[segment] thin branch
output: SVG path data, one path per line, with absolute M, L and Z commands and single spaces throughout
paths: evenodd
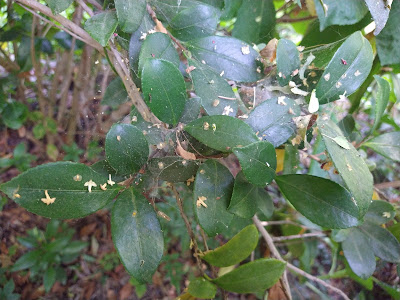
M 374 187 L 378 189 L 385 189 L 392 188 L 396 188 L 400 187 L 400 180 L 398 181 L 387 182 L 375 184 Z
M 322 232 L 317 232 L 313 233 L 309 233 L 293 235 L 288 236 L 272 237 L 273 242 L 278 242 L 291 240 L 304 238 L 317 237 L 327 237 L 325 236 L 327 235 Z
M 87 0 L 87 2 L 91 4 L 99 10 L 103 10 L 103 8 L 97 1 L 93 0 Z
M 305 21 L 317 19 L 316 18 L 315 16 L 309 16 L 301 18 L 292 18 L 285 16 L 282 17 L 276 20 L 277 23 L 292 23 Z
M 76 0 L 77 3 L 82 7 L 84 11 L 88 13 L 91 18 L 94 14 L 94 13 L 91 8 L 87 6 L 87 4 L 82 1 L 84 0 Z

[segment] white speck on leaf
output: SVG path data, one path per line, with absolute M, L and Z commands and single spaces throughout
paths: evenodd
M 308 109 L 310 113 L 314 113 L 318 111 L 319 109 L 319 101 L 317 97 L 316 96 L 316 90 L 314 89 L 311 94 L 311 96 L 309 104 Z
M 108 178 L 107 183 L 111 186 L 112 186 L 116 183 L 112 180 L 111 175 L 112 174 L 109 174 L 109 180 Z
M 213 123 L 212 126 L 212 130 L 215 132 L 217 128 L 215 123 Z
M 383 212 L 382 216 L 386 218 L 391 218 L 391 213 L 389 212 Z
M 53 198 L 50 197 L 48 193 L 48 190 L 45 190 L 45 197 L 47 198 L 41 198 L 41 201 L 46 204 L 48 205 L 54 203 L 54 202 L 56 199 L 55 197 Z
M 355 70 L 357 71 L 353 74 L 357 77 L 362 74 L 359 70 Z
M 260 23 L 262 19 L 262 17 L 261 16 L 257 16 L 255 19 L 256 24 L 257 23 Z
M 205 130 L 209 130 L 209 123 L 208 122 L 204 122 L 203 125 L 203 129 Z
M 73 179 L 73 180 L 78 182 L 82 180 L 82 176 L 79 174 L 78 174 L 74 176 Z
M 205 201 L 208 199 L 204 196 L 199 196 L 196 202 L 197 207 L 203 206 L 203 207 L 207 208 L 207 203 L 206 205 L 204 201 Z
M 88 188 L 89 193 L 91 193 L 92 192 L 92 188 L 95 187 L 97 187 L 97 185 L 91 178 L 89 181 L 85 182 L 84 186 Z
M 222 71 L 219 75 L 222 77 L 224 75 L 224 71 Z
M 107 183 L 104 183 L 102 186 L 100 183 L 100 186 L 101 190 L 106 191 L 107 189 L 106 185 L 107 187 Z
M 121 136 L 118 135 L 116 138 L 118 141 L 121 141 Z
M 220 101 L 221 100 L 216 99 L 214 100 L 212 105 L 214 106 L 212 107 L 217 107 L 219 105 Z
M 225 106 L 223 111 L 222 115 L 227 115 L 228 117 L 230 113 L 233 113 L 233 109 L 228 105 L 229 106 Z
M 276 102 L 280 105 L 285 106 L 288 104 L 283 100 L 287 97 L 283 96 L 279 96 L 281 97 L 278 97 L 278 101 Z
M 329 74 L 324 75 L 324 79 L 327 81 L 329 81 L 330 77 L 330 73 L 327 73 Z
M 162 162 L 158 162 L 158 165 L 159 169 L 163 169 L 164 167 L 164 163 Z
M 336 84 L 336 88 L 340 88 L 342 85 L 342 84 L 339 80 Z
M 241 47 L 241 51 L 243 55 L 247 55 L 250 54 L 250 50 L 249 45 L 248 45 Z

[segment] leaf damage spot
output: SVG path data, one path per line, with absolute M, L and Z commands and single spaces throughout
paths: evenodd
M 241 51 L 243 55 L 247 55 L 250 54 L 250 50 L 249 45 L 248 45 L 241 47 Z
M 231 106 L 227 105 L 229 106 L 225 106 L 223 111 L 222 115 L 227 115 L 228 117 L 230 113 L 233 113 L 233 108 L 232 110 Z
M 280 96 L 279 98 L 278 96 L 278 101 L 276 102 L 280 105 L 285 106 L 288 104 L 284 101 L 285 97 L 286 96 Z
M 91 178 L 89 181 L 85 182 L 84 186 L 88 188 L 89 193 L 91 193 L 92 192 L 92 188 L 95 187 L 97 187 L 97 185 Z
M 330 77 L 330 73 L 329 73 L 325 75 L 324 76 L 325 81 L 329 81 Z
M 351 171 L 353 170 L 350 164 L 348 162 L 346 165 L 348 170 Z
M 336 84 L 336 88 L 340 88 L 342 85 L 342 84 L 339 80 Z
M 132 213 L 132 217 L 136 217 L 137 215 L 137 211 L 133 211 Z
M 112 186 L 116 183 L 111 179 L 111 174 L 109 174 L 109 180 L 108 178 L 107 183 L 111 186 Z
M 107 189 L 106 185 L 107 187 L 107 183 L 104 183 L 102 186 L 100 183 L 100 186 L 101 190 L 106 191 Z
M 117 135 L 119 136 L 116 137 L 117 141 L 121 141 L 121 136 Z
M 56 199 L 55 197 L 53 198 L 50 197 L 48 193 L 48 190 L 45 190 L 45 197 L 47 198 L 41 198 L 41 201 L 47 205 L 54 203 L 54 202 Z
M 212 130 L 215 132 L 217 128 L 215 123 L 213 123 L 212 126 Z
M 353 74 L 357 77 L 362 74 L 359 70 L 355 70 L 357 71 Z
M 163 169 L 164 167 L 164 163 L 162 162 L 158 162 L 158 167 L 159 169 Z
M 207 204 L 203 201 L 205 201 L 208 199 L 204 196 L 199 196 L 196 202 L 197 207 L 201 207 L 202 206 L 206 208 L 207 208 Z
M 78 174 L 74 176 L 73 179 L 75 181 L 80 182 L 82 180 L 82 176 L 79 174 Z
M 203 125 L 203 130 L 207 131 L 207 129 L 208 131 L 210 126 L 208 122 L 204 122 Z
M 217 107 L 219 105 L 220 101 L 221 100 L 216 99 L 214 100 L 212 105 L 214 106 L 212 107 Z
M 389 219 L 390 217 L 391 219 L 391 213 L 389 212 L 384 212 L 383 211 L 382 216 Z

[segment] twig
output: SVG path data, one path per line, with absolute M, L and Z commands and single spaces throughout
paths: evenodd
M 87 0 L 87 2 L 91 4 L 99 10 L 103 10 L 103 8 L 97 1 L 93 0 Z
M 301 18 L 292 18 L 285 16 L 282 17 L 276 20 L 277 23 L 292 23 L 305 21 L 309 20 L 313 20 L 317 18 L 314 16 L 309 16 Z
M 374 187 L 378 189 L 385 189 L 392 188 L 396 188 L 400 187 L 400 180 L 398 181 L 387 182 L 375 184 Z
M 322 232 L 316 232 L 314 233 L 309 233 L 293 235 L 288 236 L 272 237 L 273 242 L 278 242 L 291 240 L 304 238 L 317 237 L 325 237 L 326 235 Z
M 77 3 L 82 7 L 84 11 L 88 13 L 91 18 L 94 14 L 94 13 L 91 8 L 87 6 L 87 4 L 82 1 L 84 0 L 76 0 Z

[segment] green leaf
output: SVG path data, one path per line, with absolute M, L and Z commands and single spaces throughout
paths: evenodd
M 212 236 L 229 231 L 229 226 L 234 215 L 227 211 L 232 192 L 233 184 L 233 177 L 226 167 L 214 160 L 207 160 L 199 169 L 196 176 L 194 188 L 194 210 L 199 224 L 209 236 Z M 202 200 L 203 204 L 200 203 Z
M 272 215 L 273 209 L 273 203 L 268 193 L 264 188 L 260 188 L 248 182 L 243 173 L 244 172 L 240 172 L 236 175 L 233 192 L 228 211 L 240 217 L 245 218 L 249 218 L 253 217 L 255 213 L 259 210 L 267 216 Z
M 393 1 L 391 9 L 388 20 L 385 26 L 380 33 L 376 38 L 376 43 L 377 51 L 380 61 L 382 65 L 396 64 L 400 64 L 400 24 L 398 21 L 398 17 L 400 13 L 400 5 L 399 1 Z
M 225 244 L 213 250 L 206 252 L 201 258 L 206 261 L 210 264 L 217 267 L 225 267 L 232 266 L 239 263 L 248 257 L 251 253 L 256 247 L 258 242 L 259 237 L 257 228 L 253 225 L 249 225 L 243 229 Z
M 319 118 L 317 122 L 318 129 L 320 132 L 324 141 L 326 148 L 336 168 L 352 195 L 359 211 L 359 218 L 363 217 L 367 211 L 372 198 L 373 186 L 373 179 L 368 167 L 363 159 L 351 143 L 347 142 L 345 146 L 351 149 L 346 149 L 342 147 L 345 145 L 340 145 L 337 143 L 338 139 L 337 138 L 343 135 L 337 125 L 330 120 L 323 121 L 323 118 Z M 364 184 L 360 184 L 361 181 Z
M 117 28 L 118 22 L 117 15 L 115 11 L 107 11 L 95 15 L 89 19 L 85 22 L 84 29 L 97 41 L 104 47 L 106 46 L 111 36 Z
M 169 24 L 171 34 L 180 40 L 185 41 L 191 40 L 212 35 L 216 30 L 218 23 L 220 15 L 221 14 L 219 9 L 209 5 L 200 4 L 185 9 L 180 12 L 173 18 Z
M 23 104 L 19 102 L 10 102 L 12 103 L 7 103 L 7 104 L 1 114 L 2 121 L 3 121 L 6 126 L 10 128 L 15 130 L 20 128 L 26 120 L 28 115 L 28 111 L 27 107 Z
M 169 157 L 154 158 L 149 161 L 148 166 L 149 171 L 155 176 L 157 180 L 165 180 L 169 182 L 183 182 L 195 175 L 199 166 L 197 161 L 190 160 L 186 160 L 180 157 L 174 156 Z
M 190 72 L 193 82 L 196 94 L 201 98 L 201 103 L 203 107 L 208 115 L 222 115 L 224 112 L 231 116 L 236 116 L 237 110 L 237 103 L 235 94 L 228 82 L 215 72 L 212 68 L 193 59 L 189 59 L 187 63 L 196 68 Z M 229 110 L 230 107 L 233 110 Z
M 380 200 L 374 200 L 369 207 L 368 211 L 365 216 L 365 219 L 369 222 L 374 223 L 379 225 L 388 223 L 391 220 L 395 217 L 396 213 L 395 209 L 392 204 L 388 202 Z
M 56 280 L 56 273 L 55 269 L 51 266 L 48 268 L 47 268 L 44 274 L 43 279 L 44 287 L 47 294 L 50 291 Z
M 275 259 L 268 259 L 262 258 L 249 263 L 247 263 L 224 275 L 211 281 L 220 287 L 228 291 L 238 293 L 248 293 L 259 292 L 269 288 L 277 282 L 282 275 L 285 269 L 285 263 Z
M 367 141 L 362 145 L 372 149 L 376 152 L 382 155 L 387 158 L 395 161 L 400 162 L 400 131 L 395 132 L 391 132 L 380 135 Z
M 224 8 L 222 14 L 220 18 L 221 21 L 228 21 L 232 19 L 237 16 L 237 13 L 242 4 L 242 0 L 224 0 Z
M 198 39 L 186 43 L 187 48 L 196 60 L 203 62 L 212 68 L 217 74 L 221 74 L 223 71 L 223 77 L 227 79 L 243 82 L 254 82 L 261 78 L 260 69 L 256 70 L 259 66 L 257 60 L 259 58 L 259 54 L 249 45 L 237 39 L 231 37 L 215 36 L 210 36 Z
M 291 174 L 296 174 L 297 170 L 298 170 L 298 166 L 300 162 L 299 152 L 297 147 L 292 145 L 293 144 L 285 144 L 284 160 L 283 164 L 283 170 L 282 175 Z
M 355 274 L 364 279 L 368 278 L 372 275 L 374 271 L 376 266 L 375 257 L 373 252 L 371 248 L 367 237 L 357 228 L 353 228 L 348 234 L 347 238 L 342 244 L 343 251 L 346 258 L 351 268 Z
M 361 32 L 358 31 L 351 35 L 339 48 L 329 63 L 317 85 L 316 90 L 316 96 L 319 100 L 320 105 L 337 100 L 343 95 L 349 96 L 355 92 L 367 78 L 372 66 L 373 56 L 372 48 L 368 40 L 362 36 Z
M 382 117 L 389 101 L 390 91 L 390 85 L 388 81 L 381 77 L 377 75 L 373 75 L 377 83 L 378 87 L 376 94 L 375 101 L 375 117 L 374 124 L 371 130 L 372 133 L 377 127 L 380 123 Z
M 275 172 L 277 164 L 275 148 L 272 144 L 266 141 L 258 141 L 247 146 L 235 148 L 233 149 L 233 153 L 237 156 L 244 174 L 248 181 L 253 184 L 260 187 L 264 187 L 270 183 L 275 177 Z
M 278 102 L 278 98 L 273 98 L 263 102 L 250 112 L 248 119 L 245 122 L 251 126 L 255 132 L 259 132 L 259 136 L 261 136 L 263 140 L 266 140 L 277 147 L 286 142 L 288 138 L 292 136 L 297 130 L 292 118 L 300 115 L 300 109 L 293 99 L 281 96 L 283 97 L 279 97 L 279 104 Z
M 189 122 L 193 121 L 199 117 L 201 106 L 201 99 L 198 97 L 192 97 L 194 98 L 189 98 L 186 102 L 184 111 L 181 117 L 180 122 L 184 124 L 191 123 Z
M 148 58 L 162 59 L 170 62 L 179 68 L 180 62 L 179 56 L 170 37 L 166 34 L 158 32 L 154 32 L 156 33 L 149 34 L 144 41 L 140 51 L 139 60 L 139 74 L 141 73 L 144 66 Z
M 300 66 L 300 61 L 299 52 L 296 46 L 292 41 L 285 39 L 280 39 L 277 46 L 276 57 L 278 77 L 277 78 L 280 85 L 283 86 L 287 85 L 292 79 L 294 76 L 292 75 L 295 70 L 299 70 Z
M 128 101 L 129 97 L 122 80 L 120 77 L 116 77 L 107 87 L 101 102 L 102 105 L 108 105 L 112 107 L 114 109 L 118 108 L 120 105 Z
M 36 264 L 43 254 L 41 250 L 37 249 L 24 254 L 15 262 L 11 269 L 12 272 L 14 272 L 30 268 L 31 267 Z
M 195 138 L 204 144 L 214 149 L 225 152 L 230 152 L 235 147 L 240 146 L 245 146 L 258 141 L 258 138 L 249 125 L 238 119 L 228 116 L 217 115 L 219 116 L 206 116 L 198 119 L 186 125 L 184 129 Z
M 183 76 L 176 66 L 170 62 L 158 59 L 148 59 L 145 63 L 142 72 L 142 87 L 146 102 L 154 114 L 162 121 L 171 124 L 176 125 L 183 113 L 186 100 L 186 88 Z
M 185 0 L 181 1 L 171 0 L 148 0 L 149 3 L 156 13 L 159 20 L 164 21 L 168 24 L 177 14 L 186 9 L 194 6 L 202 4 L 200 1 L 192 0 Z
M 351 194 L 344 188 L 335 182 L 319 177 L 308 175 L 292 174 L 294 175 L 287 175 L 277 176 L 275 179 L 282 193 L 298 211 L 315 224 L 329 228 L 346 228 L 358 225 L 358 209 L 356 205 L 352 200 Z
M 117 14 L 119 24 L 123 32 L 131 33 L 138 29 L 140 25 L 144 15 L 146 13 L 146 0 L 115 0 L 115 6 Z
M 58 162 L 41 165 L 31 169 L 8 182 L 1 185 L 1 190 L 5 193 L 18 204 L 33 213 L 49 218 L 65 219 L 80 218 L 90 214 L 102 208 L 110 202 L 115 196 L 119 188 L 117 185 L 111 186 L 108 185 L 106 191 L 100 190 L 100 184 L 106 183 L 108 178 L 94 171 L 89 167 L 83 164 L 68 162 Z M 40 200 L 46 198 L 45 191 L 47 190 L 50 198 L 56 198 L 52 204 L 47 205 Z M 97 184 L 90 192 L 84 184 L 91 180 Z
M 384 28 L 389 17 L 390 9 L 385 1 L 368 0 L 364 0 L 375 22 L 376 26 L 374 33 L 376 35 L 378 35 L 382 30 Z
M 204 299 L 214 299 L 216 294 L 217 288 L 214 284 L 204 278 L 200 277 L 198 278 L 193 279 L 195 280 L 190 281 L 187 292 L 194 297 Z
M 164 246 L 163 234 L 156 214 L 152 207 L 144 196 L 130 188 L 122 193 L 116 201 L 112 210 L 112 219 L 111 223 L 112 237 L 114 243 L 122 262 L 127 270 L 139 283 L 150 282 L 153 274 L 156 270 L 161 260 L 163 254 Z
M 274 37 L 275 27 L 275 10 L 273 2 L 268 0 L 261 0 L 257 1 L 249 0 L 243 0 L 241 5 L 237 13 L 237 18 L 231 35 L 250 44 L 253 43 L 257 44 L 262 43 L 266 43 Z
M 318 17 L 320 21 L 320 31 L 331 25 L 349 25 L 354 24 L 361 20 L 365 15 L 368 11 L 368 10 L 363 1 L 355 0 L 340 1 L 332 0 L 323 0 L 325 7 L 322 6 L 321 1 L 315 1 L 315 6 Z
M 72 4 L 73 0 L 44 0 L 51 9 L 53 13 L 54 14 L 58 14 L 64 11 L 65 10 Z
M 388 230 L 383 228 L 376 224 L 365 222 L 360 228 L 364 235 L 368 237 L 369 242 L 375 255 L 386 261 L 394 263 L 400 263 L 400 244 L 398 240 Z
M 106 135 L 105 150 L 108 163 L 120 174 L 134 173 L 140 170 L 140 169 L 147 161 L 149 154 L 149 146 L 142 132 L 134 126 L 129 124 L 114 124 Z

